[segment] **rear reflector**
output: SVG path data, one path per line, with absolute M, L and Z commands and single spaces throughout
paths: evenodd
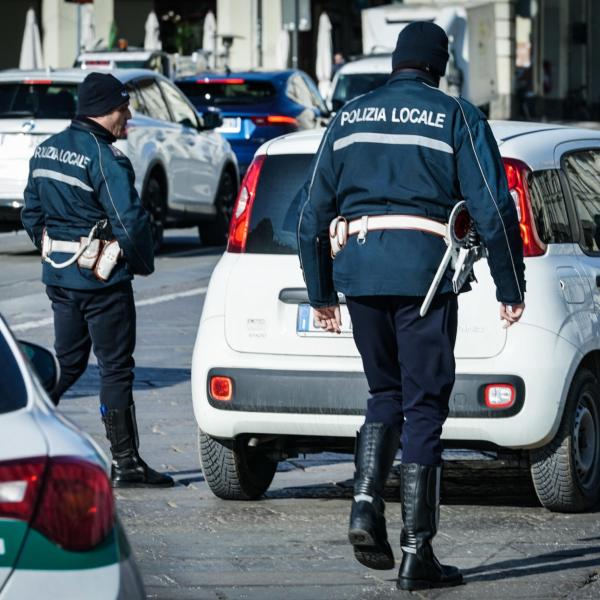
M 486 386 L 484 394 L 486 407 L 493 409 L 504 409 L 512 407 L 514 405 L 516 398 L 516 391 L 514 386 L 509 384 L 491 384 Z
M 266 158 L 266 155 L 257 155 L 250 165 L 243 179 L 233 211 L 228 238 L 227 252 L 236 253 L 245 253 L 249 225 L 250 217 L 262 166 Z
M 230 377 L 222 376 L 212 376 L 210 382 L 210 394 L 213 399 L 219 401 L 231 401 L 233 394 L 233 382 Z

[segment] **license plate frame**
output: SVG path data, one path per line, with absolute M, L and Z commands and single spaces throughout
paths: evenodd
M 216 129 L 217 132 L 222 133 L 239 133 L 241 130 L 241 117 L 223 117 L 223 125 Z

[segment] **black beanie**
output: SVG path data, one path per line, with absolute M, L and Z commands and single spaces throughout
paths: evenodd
M 84 117 L 96 117 L 106 115 L 129 101 L 129 95 L 124 85 L 115 77 L 111 74 L 104 74 L 96 72 L 91 72 L 78 87 L 78 100 L 77 115 Z
M 429 22 L 412 22 L 401 31 L 398 37 L 396 47 L 392 55 L 392 71 L 401 68 L 432 68 L 438 76 L 444 75 L 449 56 L 448 51 L 448 38 L 444 30 L 436 24 Z

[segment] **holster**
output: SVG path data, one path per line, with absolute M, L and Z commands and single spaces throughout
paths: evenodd
M 121 249 L 116 239 L 108 242 L 105 242 L 93 270 L 95 277 L 104 282 L 108 280 L 121 255 Z

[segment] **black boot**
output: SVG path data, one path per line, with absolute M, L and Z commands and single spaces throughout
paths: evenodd
M 380 423 L 365 423 L 357 436 L 355 463 L 356 467 L 354 483 L 354 498 L 352 504 L 349 531 L 349 541 L 353 545 L 356 559 L 362 564 L 373 569 L 390 569 L 395 567 L 394 556 L 388 540 L 384 512 L 385 506 L 381 495 L 399 445 L 399 431 L 395 427 Z
M 106 429 L 106 434 L 111 446 L 112 461 L 111 472 L 112 486 L 116 488 L 133 487 L 170 487 L 174 485 L 173 479 L 150 468 L 140 457 L 138 451 L 139 443 L 135 413 L 135 406 L 132 405 L 126 409 L 108 409 L 102 418 Z
M 401 492 L 403 527 L 401 535 L 401 544 L 403 555 L 398 577 L 397 587 L 403 590 L 414 590 L 453 586 L 461 584 L 463 580 L 460 571 L 455 567 L 441 565 L 433 553 L 431 542 L 437 531 L 439 516 L 439 493 L 441 478 L 441 466 L 430 466 L 415 464 L 403 464 L 401 470 Z

